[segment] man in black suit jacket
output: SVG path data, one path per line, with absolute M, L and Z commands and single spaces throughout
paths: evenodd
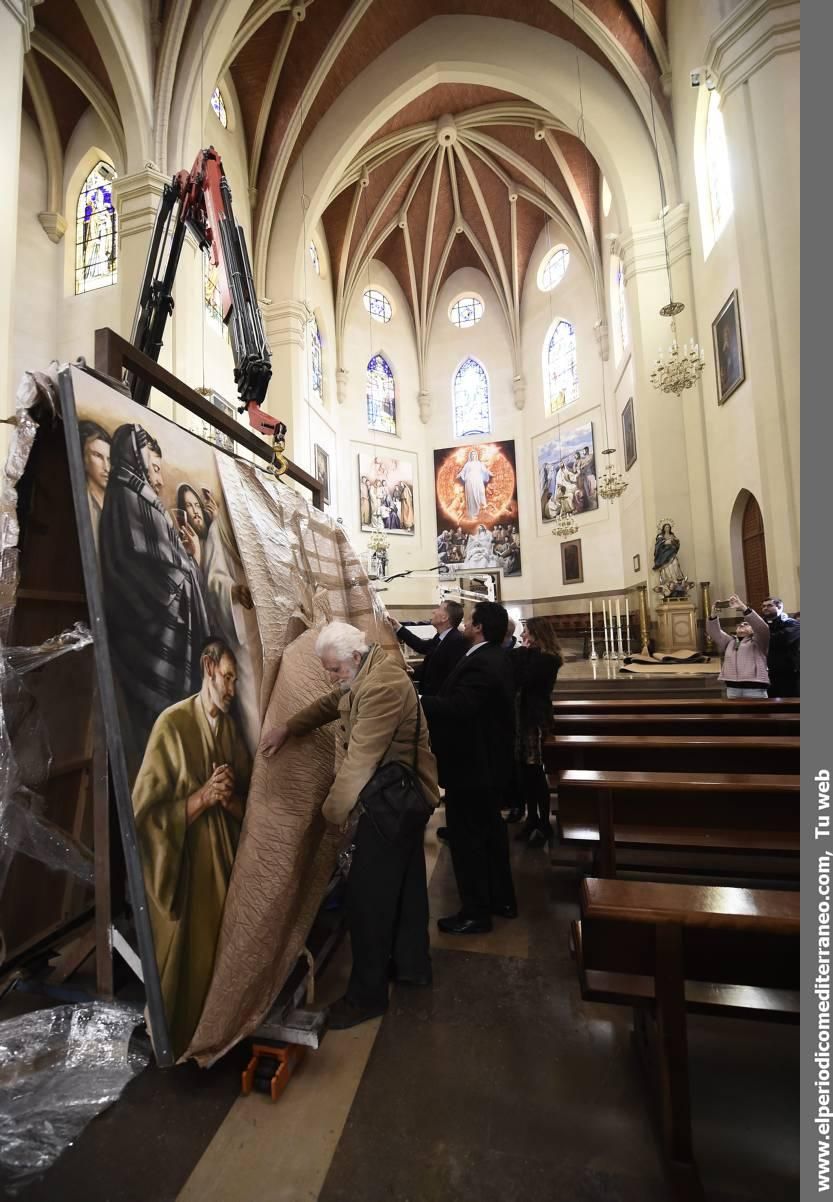
M 428 720 L 432 747 L 438 763 L 440 784 L 444 786 L 450 849 L 461 902 L 460 913 L 439 919 L 438 926 L 445 933 L 472 934 L 491 931 L 493 915 L 515 918 L 517 909 L 510 864 L 507 830 L 499 809 L 512 788 L 514 748 L 514 698 L 510 664 L 501 643 L 506 634 L 508 614 L 498 603 L 483 601 L 476 604 L 465 630 L 470 646 L 465 656 L 446 679 L 437 696 L 423 697 L 423 708 Z
M 431 623 L 438 633 L 431 639 L 422 639 L 389 615 L 388 621 L 396 633 L 398 639 L 426 658 L 415 676 L 421 697 L 437 695 L 446 678 L 466 653 L 468 643 L 459 628 L 463 615 L 463 607 L 458 601 L 446 600 L 436 607 L 431 616 Z

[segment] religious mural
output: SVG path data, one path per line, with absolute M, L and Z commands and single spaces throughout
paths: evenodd
M 363 532 L 385 532 L 395 534 L 415 535 L 415 457 L 411 455 L 397 455 L 383 448 L 369 448 L 358 453 L 359 497 L 360 524 Z
M 539 498 L 541 517 L 544 522 L 554 521 L 560 514 L 575 515 L 598 509 L 597 477 L 592 423 L 589 422 L 566 429 L 549 431 L 536 440 L 535 451 L 538 474 Z
M 201 1013 L 213 967 L 216 943 L 239 838 L 260 729 L 261 643 L 251 595 L 228 515 L 212 448 L 152 412 L 108 391 L 102 404 L 86 397 L 78 403 L 78 424 L 90 516 L 98 558 L 105 616 L 139 847 L 170 1038 L 177 1057 L 186 1049 Z
M 471 569 L 501 569 L 506 576 L 521 575 L 521 560 L 515 451 L 514 440 L 463 446 L 434 451 L 438 562 L 443 575 Z

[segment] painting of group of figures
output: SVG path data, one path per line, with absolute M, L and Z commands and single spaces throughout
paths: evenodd
M 224 903 L 240 832 L 260 726 L 261 644 L 252 600 L 224 502 L 213 449 L 162 418 L 101 387 L 101 401 L 92 389 L 78 403 L 78 424 L 88 504 L 99 567 L 104 610 L 143 872 L 170 1037 L 176 1056 L 185 1050 L 199 1018 L 210 980 Z
M 360 525 L 363 532 L 381 532 L 414 535 L 415 529 L 414 457 L 389 455 L 383 449 L 358 452 Z
M 507 577 L 521 574 L 521 547 L 519 527 L 515 448 L 513 440 L 501 442 L 463 445 L 434 452 L 436 509 L 437 517 L 437 556 L 442 575 L 450 575 L 473 569 L 500 569 Z
M 563 431 L 549 432 L 536 444 L 536 457 L 541 518 L 545 522 L 553 521 L 561 515 L 577 515 L 598 509 L 597 475 L 592 422 Z

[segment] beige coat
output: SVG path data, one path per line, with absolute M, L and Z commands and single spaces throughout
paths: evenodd
M 373 645 L 350 690 L 344 694 L 337 688 L 293 716 L 287 724 L 292 735 L 301 736 L 339 718 L 346 753 L 322 808 L 324 818 L 339 826 L 346 821 L 355 805 L 359 794 L 380 764 L 392 761 L 412 765 L 418 701 L 413 685 L 402 667 L 379 646 Z M 422 713 L 417 759 L 417 772 L 427 799 L 435 806 L 439 799 L 436 762 L 430 748 L 427 721 Z

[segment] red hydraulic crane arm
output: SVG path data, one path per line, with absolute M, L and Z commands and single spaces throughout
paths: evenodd
M 180 170 L 163 190 L 148 255 L 132 339 L 137 348 L 157 361 L 161 350 L 166 322 L 173 309 L 173 287 L 186 230 L 190 229 L 218 272 L 223 319 L 229 330 L 241 413 L 247 411 L 252 428 L 272 437 L 280 463 L 287 426 L 261 410 L 271 377 L 271 357 L 256 296 L 244 231 L 234 217 L 231 191 L 218 153 L 211 147 L 201 150 L 190 172 Z M 149 385 L 132 374 L 128 379 L 132 395 L 139 403 L 148 403 Z

